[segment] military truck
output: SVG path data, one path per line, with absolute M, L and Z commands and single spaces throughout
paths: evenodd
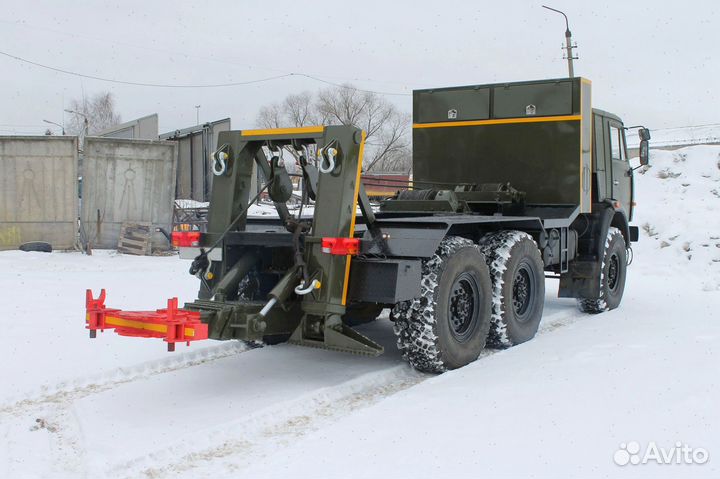
M 124 335 L 163 337 L 171 349 L 176 342 L 204 339 L 281 342 L 368 355 L 382 354 L 383 347 L 354 328 L 375 319 L 388 307 L 401 354 L 418 370 L 438 372 L 461 367 L 476 359 L 484 347 L 506 348 L 532 339 L 543 315 L 546 276 L 559 279 L 559 297 L 576 298 L 583 312 L 598 313 L 619 307 L 623 295 L 631 243 L 638 240 L 638 228 L 630 225 L 634 209 L 633 170 L 627 158 L 624 122 L 617 116 L 591 107 L 591 82 L 580 77 L 548 80 L 416 90 L 413 95 L 413 179 L 374 209 L 360 181 L 366 133 L 350 125 L 221 132 L 213 165 L 214 179 L 207 232 L 173 232 L 173 240 L 184 255 L 194 258 L 190 272 L 200 278 L 199 298 L 180 309 L 171 301 L 167 309 L 143 313 L 106 309 L 104 291 L 97 300 L 88 292 L 88 330 L 114 328 Z M 293 190 L 283 154 L 292 148 L 298 155 L 306 194 L 313 204 L 312 214 L 291 214 L 286 204 Z M 248 206 L 255 201 L 254 166 L 268 179 L 263 187 L 276 206 L 277 217 L 249 217 Z M 640 163 L 647 164 L 649 131 L 641 127 Z

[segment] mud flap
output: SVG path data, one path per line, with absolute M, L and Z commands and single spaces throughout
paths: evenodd
M 596 261 L 586 261 L 576 260 L 570 263 L 569 271 L 561 275 L 558 296 L 562 298 L 573 298 L 594 297 L 599 295 L 600 287 L 600 264 Z
M 604 254 L 605 240 L 608 230 L 611 225 L 615 212 L 611 205 L 595 205 L 597 211 L 586 217 L 589 222 L 587 231 L 578 238 L 578 258 L 570 262 L 568 271 L 561 274 L 558 293 L 558 297 L 565 298 L 585 298 L 598 297 L 600 290 L 600 272 L 602 259 Z M 587 247 L 581 247 L 584 241 Z

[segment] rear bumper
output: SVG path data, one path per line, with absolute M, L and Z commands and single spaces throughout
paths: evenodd
M 199 247 L 178 247 L 179 253 L 179 257 L 182 259 L 195 259 L 201 252 Z M 222 261 L 222 248 L 216 248 L 208 253 L 208 259 L 212 261 Z

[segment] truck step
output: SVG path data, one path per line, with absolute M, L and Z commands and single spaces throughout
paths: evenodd
M 311 339 L 302 337 L 302 324 L 293 334 L 288 342 L 295 345 L 335 351 L 373 357 L 381 355 L 384 351 L 383 347 L 374 341 L 346 325 L 342 325 L 342 330 L 338 331 L 332 328 L 326 328 L 324 331 L 324 341 Z

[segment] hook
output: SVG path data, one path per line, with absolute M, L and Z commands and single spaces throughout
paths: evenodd
M 304 279 L 294 290 L 295 293 L 299 295 L 306 295 L 315 289 L 319 289 L 321 286 L 321 282 L 314 278 L 308 287 L 304 288 L 305 283 Z
M 327 160 L 328 165 L 327 168 L 324 168 L 324 161 L 321 161 L 318 169 L 322 173 L 328 173 L 332 172 L 335 168 L 336 164 L 335 159 L 337 155 L 337 149 L 332 147 L 321 150 L 321 156 L 322 160 Z
M 227 169 L 227 164 L 228 154 L 224 151 L 216 151 L 213 157 L 214 160 L 212 168 L 213 174 L 217 176 L 220 176 L 226 173 Z
M 277 165 L 282 168 L 286 165 L 284 165 L 283 152 L 284 148 L 282 146 L 278 146 L 277 156 L 278 158 Z

